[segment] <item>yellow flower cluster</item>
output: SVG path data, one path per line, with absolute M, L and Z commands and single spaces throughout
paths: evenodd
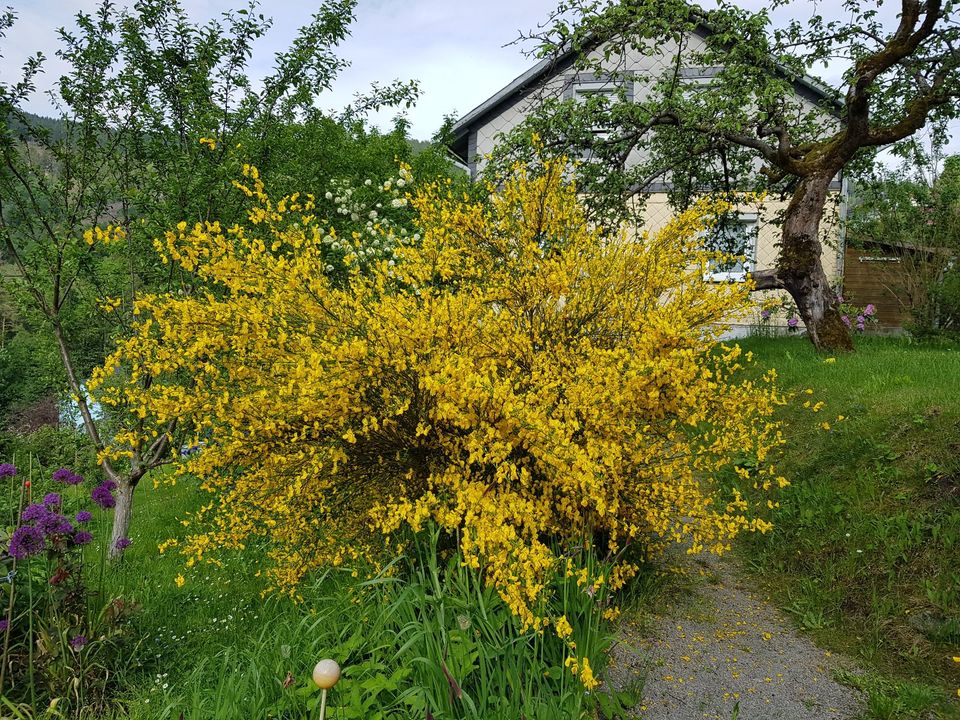
M 199 475 L 216 500 L 196 515 L 180 548 L 194 563 L 266 538 L 272 563 L 266 571 L 274 587 L 293 593 L 305 574 L 324 564 L 340 565 L 394 546 L 397 533 L 431 521 L 457 537 L 464 562 L 480 571 L 527 627 L 541 629 L 550 621 L 539 610 L 551 574 L 564 571 L 555 549 L 602 532 L 613 554 L 630 544 L 655 553 L 676 542 L 693 551 L 723 552 L 739 531 L 768 529 L 739 494 L 715 481 L 745 456 L 752 459 L 746 478 L 765 487 L 783 483 L 767 458 L 783 440 L 771 414 L 780 400 L 771 375 L 760 381 L 743 378 L 747 355 L 721 342 L 715 318 L 734 316 L 748 306 L 748 285 L 707 282 L 712 255 L 699 245 L 705 220 L 726 206 L 709 202 L 677 217 L 656 236 L 605 235 L 588 224 L 559 161 L 533 177 L 520 168 L 483 202 L 473 202 L 442 183 L 423 188 L 408 198 L 418 217 L 418 232 L 400 243 L 391 259 L 352 268 L 345 279 L 333 280 L 322 271 L 330 229 L 311 214 L 312 202 L 295 196 L 273 203 L 253 167 L 244 169 L 253 186 L 238 185 L 252 202 L 248 224 L 225 229 L 214 223 L 180 226 L 157 245 L 165 261 L 177 263 L 203 280 L 196 294 L 146 296 L 137 300 L 137 327 L 92 379 L 100 400 L 136 415 L 179 420 L 204 447 L 184 461 L 182 470 Z M 612 591 L 628 580 L 636 566 L 622 563 L 606 580 Z M 585 659 L 577 662 L 584 685 L 592 675 Z M 130 435 L 120 437 L 112 452 L 123 455 Z
M 119 242 L 126 238 L 126 233 L 123 228 L 109 224 L 104 228 L 97 226 L 89 229 L 84 232 L 84 240 L 89 246 L 99 242 L 104 245 L 108 245 Z
M 578 658 L 572 655 L 565 660 L 565 665 L 574 676 L 578 676 L 585 689 L 589 691 L 594 689 L 599 686 L 599 682 L 594 675 L 588 657 Z

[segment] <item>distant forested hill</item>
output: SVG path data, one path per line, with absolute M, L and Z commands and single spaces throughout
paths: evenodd
M 66 134 L 67 126 L 65 121 L 60 119 L 54 119 L 25 112 L 24 114 L 33 125 L 44 128 L 50 132 L 52 140 L 56 141 L 62 139 Z M 13 122 L 11 129 L 15 135 L 22 133 L 24 129 L 19 123 Z
M 26 117 L 35 125 L 47 129 L 51 134 L 51 139 L 55 141 L 62 139 L 66 133 L 66 122 L 60 119 L 56 119 L 25 112 Z M 418 154 L 432 145 L 431 141 L 408 139 L 408 142 L 414 154 Z M 24 129 L 15 123 L 12 128 L 14 134 L 19 134 Z

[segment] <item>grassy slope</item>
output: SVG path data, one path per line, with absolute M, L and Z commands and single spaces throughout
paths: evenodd
M 870 673 L 856 681 L 871 694 L 869 718 L 919 717 L 921 710 L 938 707 L 943 717 L 958 717 L 956 690 L 960 685 L 960 667 L 950 657 L 960 654 L 960 350 L 921 347 L 890 339 L 863 339 L 854 355 L 830 361 L 816 355 L 806 341 L 799 339 L 750 340 L 742 344 L 755 352 L 759 365 L 777 368 L 784 388 L 799 394 L 783 411 L 789 441 L 780 466 L 792 482 L 772 516 L 776 529 L 769 536 L 748 538 L 740 547 L 750 566 L 762 575 L 800 625 L 814 632 L 822 643 L 855 656 Z M 826 403 L 819 413 L 803 406 L 806 401 Z M 832 426 L 828 432 L 818 426 L 825 420 Z

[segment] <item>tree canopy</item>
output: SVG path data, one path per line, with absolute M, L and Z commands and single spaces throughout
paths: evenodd
M 680 0 L 628 0 L 611 4 L 594 0 L 564 2 L 542 31 L 532 35 L 539 58 L 571 59 L 576 74 L 604 78 L 609 91 L 581 99 L 569 97 L 558 84 L 544 84 L 536 111 L 501 144 L 499 165 L 532 156 L 530 138 L 534 133 L 549 147 L 584 158 L 576 172 L 595 217 L 609 222 L 623 220 L 634 206 L 624 201 L 647 191 L 654 182 L 668 183 L 674 202 L 682 208 L 704 190 L 770 190 L 790 199 L 783 216 L 782 250 L 775 267 L 755 273 L 756 288 L 786 288 L 795 299 L 812 340 L 820 347 L 849 347 L 849 338 L 839 318 L 822 265 L 819 226 L 831 182 L 843 171 L 868 163 L 879 148 L 908 141 L 916 131 L 929 123 L 943 133 L 946 121 L 960 114 L 960 29 L 951 0 L 901 0 L 898 14 L 880 3 L 849 0 L 843 3 L 842 19 L 828 19 L 805 3 L 777 0 L 755 12 L 723 0 L 712 10 Z M 845 63 L 841 82 L 832 87 L 806 77 L 807 71 L 824 63 Z M 784 25 L 774 24 L 774 12 L 791 12 L 797 17 Z

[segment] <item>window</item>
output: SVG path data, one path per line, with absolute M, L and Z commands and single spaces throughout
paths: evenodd
M 569 79 L 564 92 L 565 97 L 585 105 L 591 105 L 590 111 L 598 114 L 598 120 L 604 118 L 605 110 L 620 100 L 619 90 L 622 89 L 627 102 L 633 102 L 633 79 L 608 75 L 578 74 Z M 597 139 L 607 139 L 610 134 L 608 128 L 599 125 L 589 128 Z
M 726 262 L 713 261 L 705 276 L 705 280 L 734 282 L 744 281 L 748 273 L 753 271 L 755 263 L 758 226 L 756 214 L 727 214 L 718 219 L 717 225 L 707 231 L 704 244 L 707 249 L 728 255 L 738 256 Z
M 616 101 L 615 90 L 609 82 L 590 82 L 577 84 L 571 88 L 571 96 L 577 103 L 586 104 L 596 100 L 597 111 L 601 111 Z M 606 139 L 610 136 L 606 128 L 598 125 L 589 128 L 597 139 Z

